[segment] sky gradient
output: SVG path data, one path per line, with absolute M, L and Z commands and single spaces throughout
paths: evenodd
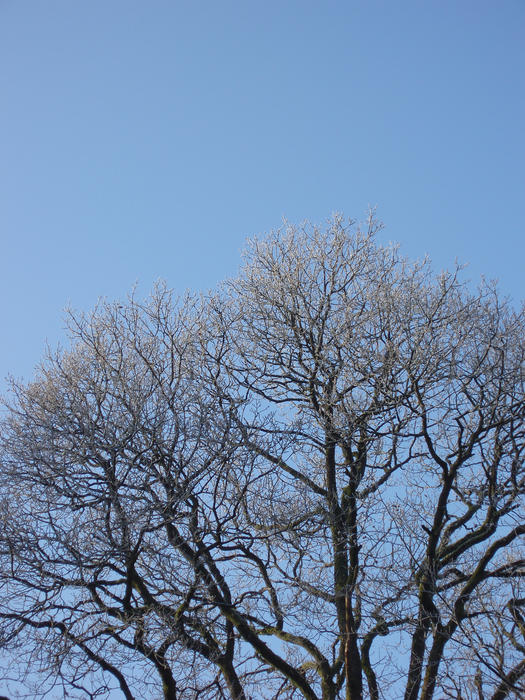
M 0 374 L 30 377 L 47 341 L 53 346 L 63 338 L 63 306 L 87 310 L 101 297 L 124 297 L 136 282 L 144 296 L 160 277 L 176 290 L 205 290 L 236 271 L 245 238 L 279 226 L 282 220 L 323 222 L 335 211 L 360 219 L 371 204 L 385 224 L 380 241 L 397 240 L 410 258 L 430 254 L 437 271 L 458 261 L 469 263 L 468 278 L 499 278 L 502 292 L 518 300 L 525 296 L 523 280 L 525 197 L 525 3 L 521 0 L 433 0 L 285 1 L 93 0 L 89 2 L 0 0 L 0 198 L 2 331 L 5 339 L 0 346 Z

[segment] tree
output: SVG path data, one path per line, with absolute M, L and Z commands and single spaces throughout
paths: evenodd
M 250 243 L 241 273 L 208 296 L 178 300 L 161 284 L 144 304 L 131 296 L 126 304 L 101 303 L 91 315 L 69 314 L 71 348 L 47 354 L 33 382 L 13 382 L 1 434 L 2 499 L 0 641 L 4 651 L 47 677 L 42 692 L 57 687 L 77 698 L 104 696 L 114 687 L 126 698 L 272 698 L 345 699 L 518 698 L 525 693 L 524 495 L 525 491 L 524 313 L 500 298 L 493 284 L 483 283 L 475 293 L 460 279 L 460 270 L 434 277 L 427 262 L 412 263 L 375 241 L 377 226 L 371 218 L 364 232 L 338 217 L 326 229 L 289 227 Z

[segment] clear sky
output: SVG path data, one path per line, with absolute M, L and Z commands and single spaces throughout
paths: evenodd
M 236 271 L 244 238 L 279 226 L 281 220 L 323 222 L 336 210 L 360 218 L 374 204 L 386 227 L 380 238 L 399 241 L 412 258 L 430 254 L 438 270 L 458 260 L 469 263 L 468 277 L 499 277 L 503 293 L 523 299 L 525 184 L 525 2 L 521 0 L 322 0 L 140 0 L 0 0 L 0 154 L 1 316 L 0 374 L 30 377 L 47 339 L 53 346 L 62 336 L 64 305 L 88 310 L 100 296 L 123 297 L 137 280 L 144 296 L 159 276 L 176 289 L 207 289 Z

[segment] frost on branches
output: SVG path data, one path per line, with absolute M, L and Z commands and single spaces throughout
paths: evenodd
M 91 314 L 69 314 L 70 349 L 48 354 L 32 383 L 13 382 L 1 430 L 0 619 L 1 675 L 18 679 L 29 697 L 203 699 L 310 699 L 498 700 L 525 697 L 525 413 L 524 388 L 525 316 L 485 283 L 475 292 L 461 281 L 458 270 L 435 277 L 426 262 L 413 263 L 375 242 L 376 225 L 372 219 L 364 229 L 337 217 L 324 229 L 287 227 L 249 245 L 240 274 L 208 296 L 177 299 L 162 285 L 144 303 L 133 296 L 124 304 L 101 303 Z

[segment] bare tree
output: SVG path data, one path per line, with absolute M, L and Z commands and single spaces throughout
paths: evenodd
M 70 315 L 71 349 L 48 354 L 32 384 L 13 383 L 2 432 L 1 643 L 4 650 L 47 677 L 46 691 L 59 686 L 79 697 L 97 697 L 119 687 L 124 697 L 369 699 L 518 698 L 525 693 L 524 494 L 525 489 L 524 314 L 500 298 L 493 285 L 484 284 L 474 293 L 460 279 L 460 270 L 434 277 L 427 262 L 412 263 L 375 242 L 376 225 L 371 218 L 364 231 L 336 217 L 326 230 L 288 227 L 250 244 L 241 273 L 206 298 L 175 300 L 161 285 L 146 303 L 103 304 L 89 316 Z

